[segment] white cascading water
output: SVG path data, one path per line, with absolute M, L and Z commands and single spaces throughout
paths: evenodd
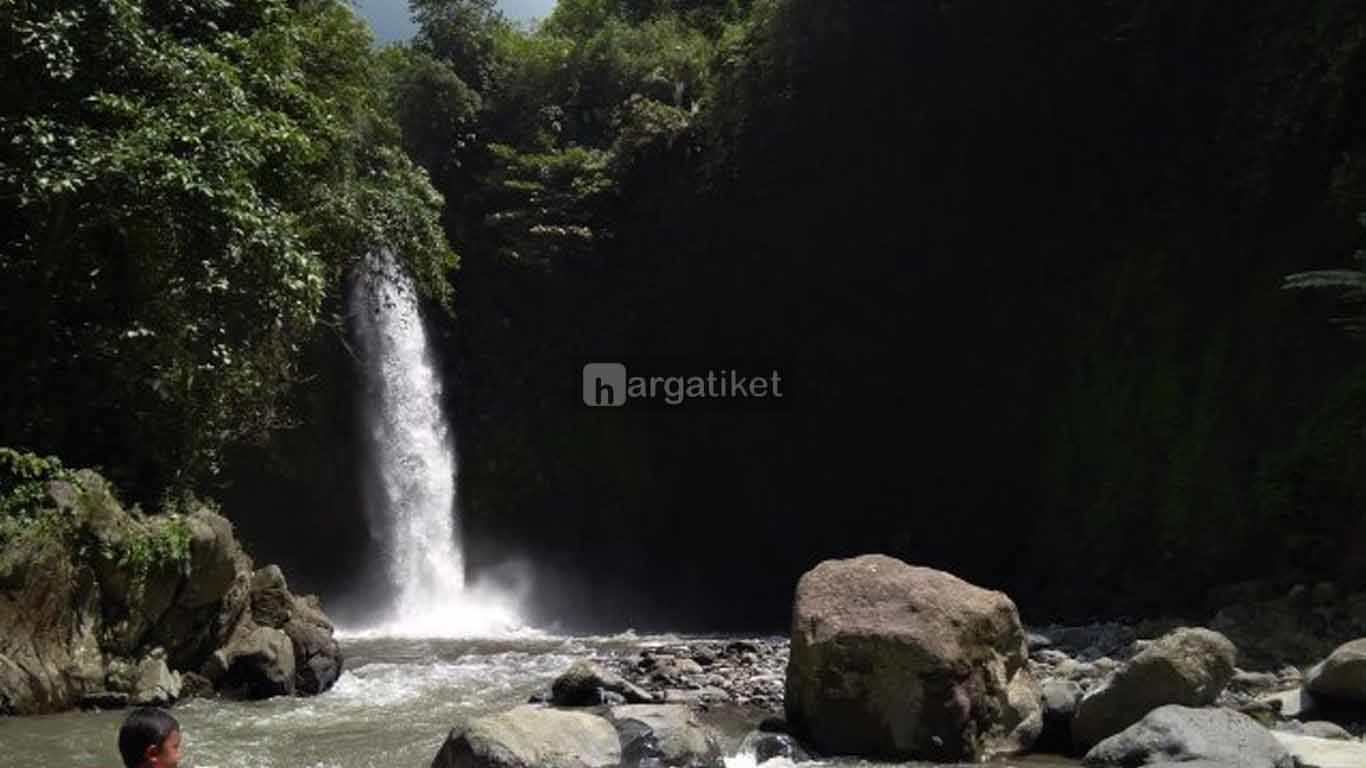
M 456 511 L 456 456 L 450 428 L 443 410 L 439 375 L 433 361 L 413 284 L 388 253 L 374 255 L 357 276 L 351 300 L 370 393 L 364 411 L 376 487 L 369 496 L 371 525 L 385 526 L 377 538 L 385 542 L 388 571 L 394 602 L 386 622 L 366 632 L 393 636 L 452 637 L 503 632 L 517 625 L 515 614 L 498 595 L 466 590 Z

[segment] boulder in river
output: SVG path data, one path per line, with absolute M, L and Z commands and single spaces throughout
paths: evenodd
M 340 675 L 344 663 L 340 646 L 335 639 L 333 625 L 322 611 L 318 598 L 313 595 L 290 596 L 291 608 L 288 621 L 283 625 L 283 631 L 291 641 L 295 662 L 295 689 L 297 694 L 310 695 L 321 693 L 331 688 Z
M 1304 687 L 1317 698 L 1332 704 L 1366 708 L 1366 637 L 1341 645 L 1307 673 Z
M 737 751 L 742 755 L 752 755 L 756 766 L 772 759 L 782 758 L 791 763 L 806 762 L 813 759 L 811 754 L 793 737 L 787 733 L 768 731 L 761 728 L 746 735 Z
M 231 698 L 260 699 L 283 695 L 292 695 L 295 691 L 295 660 L 292 642 L 284 632 L 275 628 L 246 625 L 226 646 L 214 652 L 204 670 L 205 676 L 214 681 L 218 691 Z
M 1228 639 L 1214 631 L 1200 628 L 1179 628 L 1152 642 L 1078 702 L 1072 726 L 1072 736 L 1078 747 L 1086 748 L 1138 721 L 1155 708 L 1170 704 L 1195 707 L 1213 704 L 1234 674 L 1237 651 Z
M 1193 708 L 1169 704 L 1155 709 L 1139 721 L 1096 745 L 1085 755 L 1084 764 L 1096 768 L 1140 766 L 1165 761 L 1186 766 L 1194 765 L 1193 761 L 1206 761 L 1244 768 L 1294 768 L 1294 762 L 1286 749 L 1269 730 L 1245 715 L 1222 708 Z
M 432 763 L 432 768 L 617 768 L 623 757 L 617 732 L 605 718 L 585 712 L 557 710 L 524 705 L 498 714 L 471 719 L 464 727 L 451 732 Z
M 1063 754 L 1071 752 L 1073 745 L 1071 727 L 1077 703 L 1082 695 L 1082 688 L 1077 682 L 1065 679 L 1048 679 L 1041 685 L 1042 721 L 1042 731 L 1034 746 L 1035 751 Z
M 949 574 L 875 554 L 850 559 L 825 561 L 804 575 L 797 586 L 784 709 L 794 734 L 822 753 L 892 759 L 972 760 L 1029 749 L 1042 726 L 1039 690 L 1026 665 L 1025 634 L 1014 603 L 1004 594 L 975 586 Z

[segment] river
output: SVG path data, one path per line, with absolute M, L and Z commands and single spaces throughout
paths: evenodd
M 172 710 L 182 725 L 187 768 L 427 768 L 450 729 L 470 717 L 523 703 L 576 659 L 634 653 L 644 646 L 679 638 L 638 636 L 566 637 L 529 633 L 505 638 L 426 640 L 345 636 L 346 671 L 331 691 L 313 698 L 277 698 L 253 703 L 195 699 Z M 75 768 L 119 768 L 115 736 L 124 713 L 111 711 L 0 719 L 0 766 L 71 766 Z M 715 712 L 709 718 L 730 755 L 751 723 L 731 712 Z M 1062 768 L 1077 764 L 1044 758 L 1005 763 L 1033 768 Z M 743 768 L 747 760 L 731 760 L 732 768 Z M 855 761 L 838 761 L 853 768 Z

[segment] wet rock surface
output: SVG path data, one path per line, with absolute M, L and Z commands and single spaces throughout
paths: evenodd
M 74 532 L 65 539 L 34 527 L 0 553 L 0 687 L 0 715 L 43 714 L 79 707 L 105 709 L 128 705 L 171 706 L 184 695 L 203 696 L 222 691 L 251 698 L 295 693 L 312 694 L 328 689 L 340 674 L 343 659 L 331 625 L 315 597 L 293 595 L 276 565 L 254 570 L 227 520 L 208 507 L 197 507 L 185 514 L 148 515 L 121 506 L 108 483 L 96 473 L 83 469 L 67 479 L 50 481 L 34 512 L 60 519 Z
M 601 658 L 596 661 L 603 668 L 616 674 L 658 702 L 685 703 L 700 707 L 731 705 L 779 713 L 783 709 L 784 679 L 788 662 L 788 642 L 785 637 L 765 638 L 682 640 L 659 644 L 632 655 Z

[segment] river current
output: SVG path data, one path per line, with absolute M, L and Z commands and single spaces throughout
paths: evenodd
M 192 700 L 171 710 L 182 725 L 186 757 L 183 768 L 427 768 L 450 730 L 469 718 L 523 703 L 578 658 L 633 654 L 648 645 L 679 640 L 674 636 L 635 636 L 566 637 L 530 633 L 495 639 L 415 639 L 345 636 L 346 670 L 335 687 L 313 698 L 279 698 L 255 702 Z M 115 736 L 124 713 L 111 711 L 0 719 L 0 766 L 70 766 L 74 768 L 120 768 Z M 708 717 L 730 756 L 756 716 L 720 711 Z M 1059 768 L 1076 764 L 1033 758 L 1005 763 L 1033 768 Z M 752 768 L 753 760 L 741 756 L 728 758 L 729 768 Z M 856 761 L 838 761 L 845 766 L 856 766 Z

